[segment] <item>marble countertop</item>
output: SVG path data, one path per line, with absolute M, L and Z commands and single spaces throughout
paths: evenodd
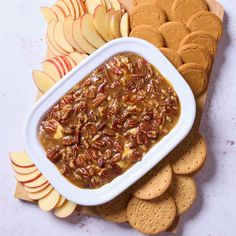
M 119 225 L 106 222 L 101 219 L 97 219 L 81 215 L 67 220 L 59 220 L 52 215 L 41 211 L 33 204 L 22 202 L 14 198 L 15 182 L 14 175 L 9 163 L 8 154 L 9 150 L 21 151 L 23 146 L 22 135 L 22 125 L 27 112 L 34 102 L 36 89 L 31 78 L 32 69 L 41 69 L 40 62 L 44 56 L 45 48 L 44 36 L 46 31 L 46 26 L 39 9 L 41 5 L 50 5 L 53 1 L 39 0 L 35 1 L 29 0 L 6 1 L 0 0 L 0 50 L 0 129 L 1 133 L 0 142 L 1 159 L 0 164 L 0 236 L 18 235 L 25 236 L 35 235 L 33 236 L 61 235 L 106 236 L 110 235 L 117 236 L 131 236 L 142 235 L 123 224 Z M 189 236 L 220 236 L 224 235 L 231 236 L 236 235 L 236 176 L 236 96 L 236 23 L 235 2 L 231 0 L 220 0 L 226 11 L 224 20 L 225 32 L 220 44 L 211 79 L 209 94 L 202 121 L 201 130 L 207 141 L 208 147 L 208 158 L 205 166 L 200 174 L 196 178 L 198 189 L 198 197 L 192 208 L 181 218 L 178 235 Z M 164 232 L 161 236 L 172 235 Z

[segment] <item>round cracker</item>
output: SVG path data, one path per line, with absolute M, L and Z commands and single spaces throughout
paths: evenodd
M 167 20 L 166 16 L 164 12 L 157 4 L 153 3 L 142 3 L 144 4 L 137 5 L 133 10 L 131 13 L 130 19 L 131 25 L 131 29 L 139 25 L 143 25 L 143 24 L 152 26 L 155 28 L 157 28 L 163 24 Z
M 178 49 L 181 42 L 185 36 L 189 34 L 189 30 L 187 28 L 183 23 L 175 21 L 170 22 L 164 23 L 160 28 L 159 26 L 159 31 L 162 33 L 165 40 L 166 46 L 169 48 L 176 50 Z
M 169 190 L 171 195 L 174 199 L 176 204 L 177 209 L 177 213 L 178 215 L 182 214 L 188 210 L 192 205 L 196 197 L 196 186 L 194 181 L 193 178 L 186 176 L 181 176 L 177 175 L 173 177 L 173 180 Z
M 162 9 L 165 13 L 169 21 L 173 20 L 172 11 L 172 7 L 174 0 L 155 0 L 156 3 L 157 1 L 157 3 Z
M 130 225 L 135 229 L 143 233 L 148 234 L 156 234 L 162 232 L 166 230 L 171 226 L 175 219 L 176 215 L 176 206 L 174 200 L 169 194 L 165 194 L 160 197 L 152 200 L 144 200 L 133 197 L 129 202 L 127 208 L 127 215 Z
M 204 92 L 206 88 L 208 79 L 207 71 L 202 67 L 199 65 L 195 63 L 188 63 L 183 65 L 178 68 L 179 71 L 182 75 L 186 81 L 189 85 L 193 92 L 195 96 L 198 96 Z
M 194 31 L 203 31 L 208 33 L 214 37 L 217 40 L 221 38 L 223 30 L 222 22 L 221 22 L 220 18 L 213 13 L 211 12 L 207 12 L 203 11 L 195 14 L 190 18 L 187 24 L 188 28 L 193 32 Z
M 179 49 L 178 52 L 181 57 L 182 61 L 185 63 L 195 63 L 201 66 L 206 70 L 209 71 L 212 65 L 212 57 L 209 51 L 203 47 L 197 44 L 186 44 Z
M 181 58 L 177 53 L 177 52 L 172 49 L 166 48 L 162 48 L 164 47 L 158 49 L 167 57 L 167 58 L 176 68 L 180 67 L 183 63 Z
M 126 191 L 111 201 L 107 203 L 100 205 L 96 206 L 97 212 L 98 212 L 100 216 L 109 221 L 119 223 L 128 221 L 127 220 L 127 213 L 126 211 L 128 202 L 130 198 L 130 194 Z
M 193 15 L 198 12 L 203 11 L 207 11 L 208 9 L 208 7 L 205 1 L 206 0 L 176 0 L 173 2 L 172 9 L 172 13 L 174 20 L 182 21 L 183 23 L 187 23 L 187 22 L 191 17 Z
M 172 163 L 172 169 L 175 174 L 190 174 L 195 172 L 201 168 L 205 161 L 207 152 L 207 148 L 206 143 L 204 139 L 200 133 L 198 131 L 192 130 L 188 136 L 169 154 L 169 159 Z
M 152 199 L 157 197 L 161 195 L 166 192 L 166 191 L 169 187 L 171 183 L 172 177 L 172 172 L 171 165 L 165 161 L 166 162 L 162 162 L 157 165 L 150 171 L 133 185 L 131 186 L 130 190 L 133 195 L 138 198 L 143 199 Z
M 152 27 L 153 26 L 147 25 L 138 25 L 140 26 L 136 26 L 130 33 L 130 37 L 135 37 L 143 39 L 151 43 L 157 47 L 163 47 L 165 43 L 162 35 L 157 29 Z
M 180 47 L 181 47 L 187 44 L 196 44 L 200 45 L 205 48 L 208 49 L 211 54 L 211 55 L 215 55 L 217 48 L 217 43 L 215 39 L 209 33 L 202 31 L 197 31 L 189 34 L 183 39 L 180 45 Z

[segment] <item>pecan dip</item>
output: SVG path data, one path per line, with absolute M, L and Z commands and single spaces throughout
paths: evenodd
M 179 118 L 181 110 L 178 98 L 172 87 L 155 68 L 144 59 L 135 54 L 126 52 L 115 56 L 95 70 L 81 82 L 75 86 L 54 105 L 44 118 L 40 125 L 39 134 L 39 138 L 49 160 L 53 162 L 67 179 L 77 186 L 83 188 L 97 188 L 111 181 L 116 177 L 120 175 L 137 162 L 141 160 L 143 155 L 150 150 L 150 148 L 167 134 L 176 124 Z

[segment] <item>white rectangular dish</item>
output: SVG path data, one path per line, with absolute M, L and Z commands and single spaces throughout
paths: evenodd
M 189 132 L 195 120 L 196 106 L 194 96 L 189 86 L 175 68 L 161 52 L 151 44 L 143 40 L 134 38 L 124 38 L 111 41 L 96 51 L 70 72 L 41 98 L 32 109 L 26 121 L 24 135 L 26 150 L 34 163 L 42 173 L 55 188 L 59 192 L 67 199 L 81 205 L 89 206 L 102 204 L 114 198 L 134 183 L 158 163 L 172 150 L 180 143 Z M 111 182 L 98 189 L 81 189 L 71 183 L 61 174 L 57 168 L 46 156 L 46 154 L 38 138 L 38 131 L 40 122 L 49 109 L 65 94 L 74 86 L 88 75 L 95 69 L 113 56 L 123 52 L 131 52 L 139 55 L 157 68 L 164 77 L 168 80 L 175 90 L 179 98 L 181 106 L 181 112 L 179 120 L 175 127 L 148 152 L 143 156 L 142 160 Z

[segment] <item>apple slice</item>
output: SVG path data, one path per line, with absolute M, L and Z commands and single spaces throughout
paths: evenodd
M 61 69 L 62 73 L 62 77 L 61 78 L 65 75 L 66 75 L 67 71 L 67 66 L 64 61 L 65 60 L 63 60 L 59 57 L 55 57 L 53 58 L 56 62 L 57 60 L 57 62 Z
M 52 20 L 48 25 L 47 36 L 48 41 L 58 53 L 64 54 L 68 53 L 60 47 L 55 40 L 54 34 L 56 23 L 56 22 Z
M 111 17 L 110 27 L 112 35 L 113 35 L 113 38 L 120 38 L 121 36 L 120 30 L 120 26 L 121 18 L 122 14 L 120 10 L 117 10 Z
M 126 11 L 130 14 L 132 11 L 134 7 L 133 1 L 121 0 L 119 0 L 119 1 L 123 8 L 125 8 Z
M 73 29 L 74 19 L 70 16 L 68 16 L 65 20 L 63 24 L 64 34 L 65 37 L 68 42 L 69 43 L 77 50 L 80 52 L 84 52 L 82 48 L 78 45 L 74 39 L 73 34 Z
M 72 52 L 74 51 L 73 47 L 69 44 L 65 38 L 64 33 L 63 27 L 63 23 L 64 22 L 60 21 L 56 23 L 54 30 L 54 37 L 56 42 L 59 46 L 60 47 L 65 51 L 68 52 Z
M 57 208 L 61 207 L 66 200 L 65 197 L 64 198 L 61 194 L 58 202 L 56 206 L 54 207 Z
M 62 78 L 64 76 L 61 65 L 58 62 L 58 61 L 53 58 L 51 59 L 47 59 L 42 63 L 43 67 L 43 72 L 45 72 L 47 74 L 56 82 Z
M 98 5 L 94 11 L 93 19 L 94 25 L 97 31 L 103 38 L 104 39 L 107 41 L 109 41 L 109 37 L 108 39 L 106 30 L 105 26 L 106 12 L 106 7 L 103 5 L 99 5 L 99 7 Z
M 19 167 L 26 168 L 35 166 L 33 162 L 30 159 L 26 152 L 12 152 L 10 153 L 9 154 L 9 155 L 11 162 L 15 165 Z
M 77 0 L 78 2 L 79 7 L 80 11 L 80 16 L 81 16 L 87 12 L 87 10 L 83 0 Z
M 46 36 L 46 41 L 48 48 L 49 52 L 46 54 L 52 54 L 46 58 L 49 58 L 57 56 L 64 55 L 62 53 L 57 51 L 52 45 L 49 41 L 47 37 Z
M 74 6 L 71 0 L 62 0 L 67 6 L 69 10 L 69 14 L 67 15 L 71 15 L 73 19 L 76 19 L 76 13 L 74 7 Z
M 54 214 L 56 216 L 59 218 L 65 218 L 69 216 L 73 213 L 76 208 L 77 205 L 74 203 L 70 201 L 66 200 L 59 208 L 55 209 Z
M 72 67 L 72 70 L 75 66 L 76 68 L 77 63 L 76 62 L 73 58 L 68 55 L 69 56 L 66 56 L 67 59 L 70 63 Z
M 41 175 L 33 181 L 25 183 L 24 184 L 25 187 L 32 188 L 37 188 L 43 185 L 47 182 L 48 182 L 46 178 L 42 175 Z
M 47 74 L 43 72 L 34 70 L 33 73 L 33 78 L 35 83 L 37 87 L 42 93 L 46 93 L 55 83 L 55 81 Z
M 107 10 L 110 10 L 112 7 L 110 0 L 104 0 L 105 4 Z
M 62 0 L 58 0 L 56 3 L 56 5 L 60 7 L 62 9 L 63 9 L 64 12 L 66 16 L 70 15 L 70 11 L 69 8 L 66 3 Z
M 115 13 L 115 10 L 112 8 L 106 13 L 105 26 L 107 34 L 107 38 L 108 36 L 109 40 L 113 40 L 114 38 L 112 33 L 111 30 L 110 24 L 112 15 Z
M 129 27 L 129 17 L 127 12 L 122 16 L 120 24 L 120 28 L 121 36 L 124 37 L 129 37 L 130 28 Z
M 76 66 L 77 65 L 87 57 L 89 56 L 85 54 L 74 53 L 70 53 L 68 56 L 73 59 L 74 59 L 74 61 L 76 62 Z
M 17 166 L 11 162 L 11 165 L 14 171 L 17 173 L 22 175 L 29 174 L 37 170 L 37 167 L 36 166 L 28 167 L 21 167 Z
M 58 21 L 58 18 L 56 14 L 53 10 L 50 9 L 52 8 L 46 7 L 42 7 L 40 8 L 42 13 L 44 17 L 48 24 L 49 23 L 50 23 L 51 20 Z
M 74 7 L 75 13 L 75 19 L 77 19 L 80 15 L 80 10 L 78 0 L 71 0 L 72 3 Z
M 73 63 L 71 64 L 70 60 L 67 59 L 67 57 L 63 56 L 58 57 L 61 58 L 64 62 L 66 66 L 67 70 L 67 73 L 71 71 L 73 67 Z
M 109 0 L 112 6 L 112 7 L 115 11 L 120 10 L 121 10 L 121 5 L 118 0 Z
M 40 191 L 35 193 L 27 193 L 27 196 L 32 200 L 37 200 L 41 199 L 47 195 L 52 191 L 53 187 L 52 185 L 48 185 L 47 187 Z
M 39 200 L 38 202 L 38 206 L 39 206 L 41 210 L 45 211 L 49 211 L 53 209 L 55 207 L 59 200 L 60 196 L 60 195 L 54 188 L 51 192 L 44 197 Z
M 37 170 L 33 172 L 28 174 L 17 174 L 16 172 L 16 177 L 17 181 L 21 182 L 22 183 L 28 183 L 33 181 L 38 178 L 41 174 L 39 170 Z
M 96 49 L 96 48 L 91 45 L 86 39 L 84 39 L 83 35 L 82 35 L 80 26 L 81 24 L 81 18 L 79 18 L 74 22 L 73 29 L 73 36 L 76 42 L 83 50 L 85 52 L 89 54 L 93 53 Z
M 98 48 L 102 46 L 102 45 L 106 43 L 102 38 L 97 32 L 93 23 L 93 18 L 90 14 L 86 13 L 88 14 L 84 14 L 81 19 L 81 30 L 82 34 L 87 41 L 96 48 Z
M 46 182 L 46 183 L 38 187 L 32 188 L 31 188 L 24 186 L 24 189 L 27 191 L 25 192 L 31 193 L 35 193 L 40 191 L 47 187 L 47 186 L 51 184 L 48 182 Z
M 65 19 L 66 15 L 66 14 L 63 9 L 59 6 L 57 5 L 53 5 L 51 8 L 55 13 L 56 14 L 59 21 L 63 21 Z
M 97 6 L 101 4 L 101 0 L 86 0 L 85 3 L 86 7 L 88 11 L 88 14 L 89 12 L 92 16 L 94 12 L 94 11 Z

